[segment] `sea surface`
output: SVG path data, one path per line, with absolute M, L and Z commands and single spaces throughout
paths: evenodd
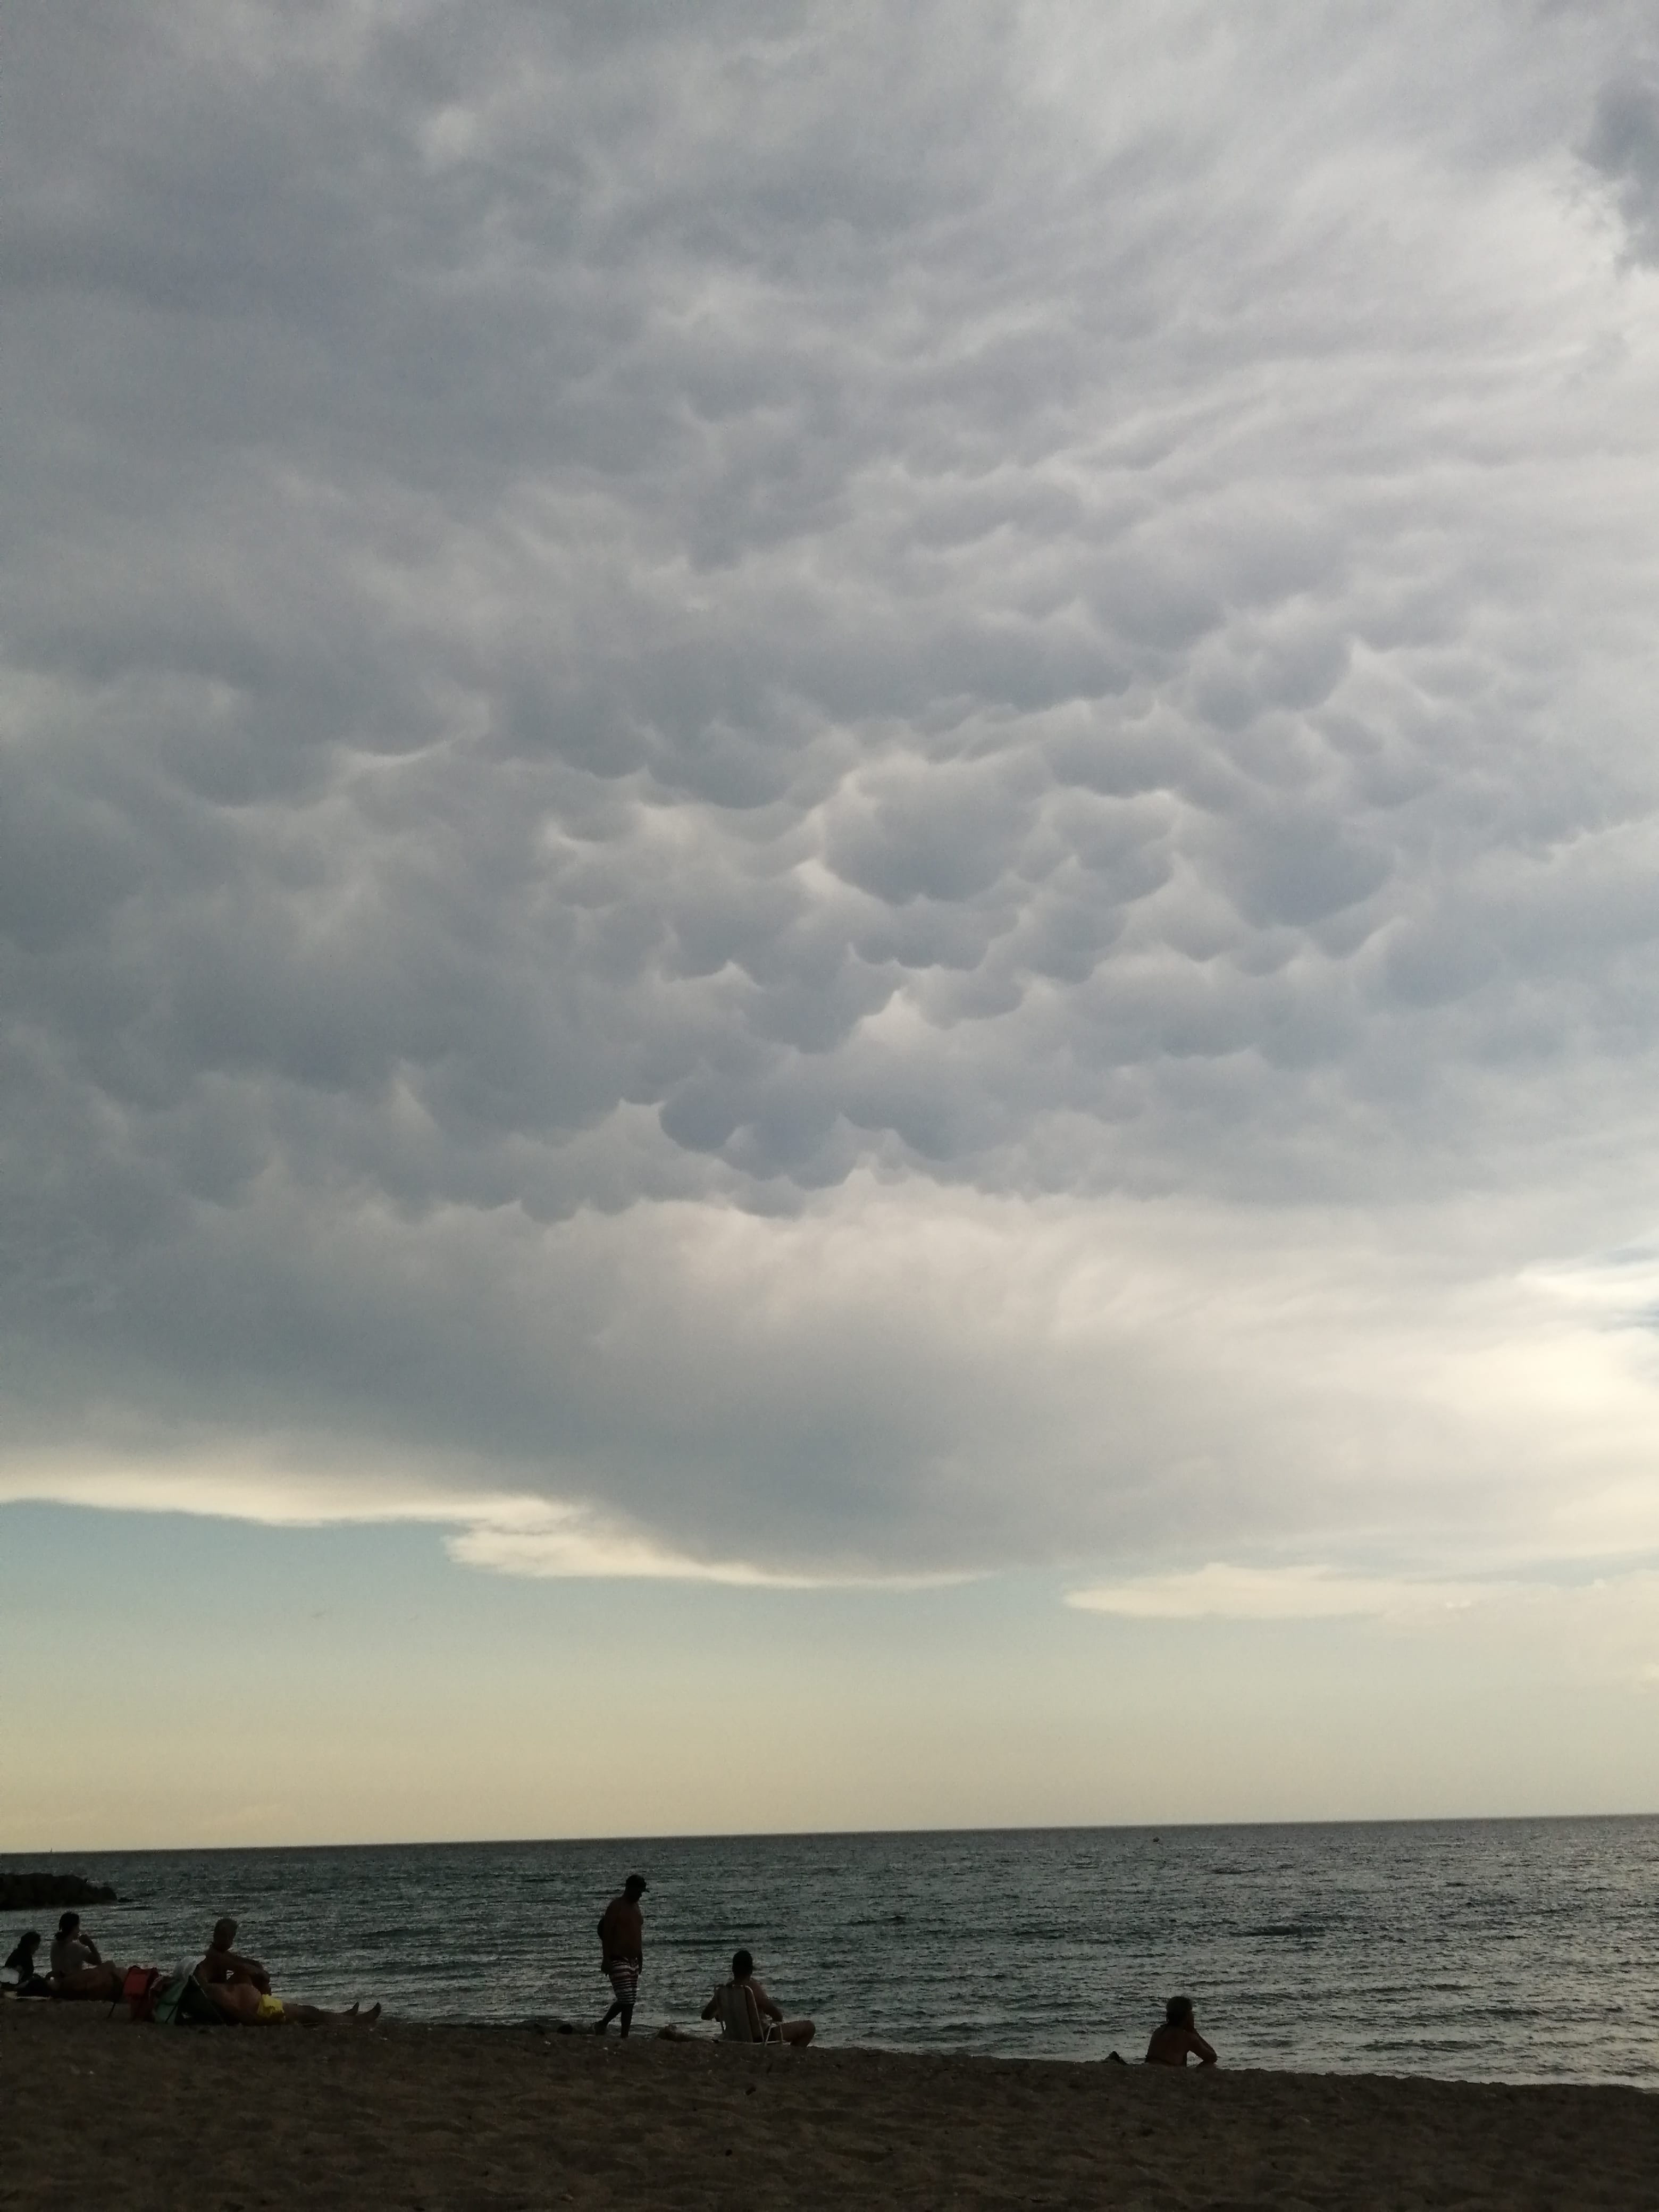
M 1189 1993 L 1225 2064 L 1528 2081 L 1613 2081 L 1659 2086 L 1659 1818 L 1093 1829 L 7 1856 L 0 1866 L 70 1868 L 118 1888 L 122 1902 L 83 1914 L 107 1958 L 165 1964 L 200 1954 L 217 1914 L 240 1918 L 239 1947 L 266 1961 L 277 1991 L 322 2003 L 376 1999 L 404 2018 L 496 2022 L 595 2019 L 607 2001 L 594 1928 L 605 1902 L 631 1869 L 647 1877 L 646 1965 L 635 2032 L 696 2018 L 738 1943 L 786 2010 L 811 2014 L 833 2043 L 1096 2060 L 1114 2048 L 1137 2060 L 1168 1995 Z M 57 1914 L 0 1915 L 4 1949 L 26 1924 L 50 1936 Z

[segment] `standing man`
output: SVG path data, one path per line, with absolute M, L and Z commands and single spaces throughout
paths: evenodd
M 602 1968 L 610 1981 L 614 1995 L 612 2003 L 592 2032 L 602 2036 L 611 2019 L 620 2014 L 622 2037 L 629 2036 L 642 1963 L 643 1923 L 639 1900 L 648 1884 L 638 1873 L 628 1875 L 621 1893 L 611 1899 L 597 1926 L 602 1948 Z

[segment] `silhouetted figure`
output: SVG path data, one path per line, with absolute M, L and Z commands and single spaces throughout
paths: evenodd
M 270 1989 L 270 1976 L 261 1962 L 236 1953 L 233 1947 L 239 1925 L 234 1917 L 224 1917 L 216 1923 L 208 1950 L 195 1972 L 202 1985 L 247 1984 L 267 1996 Z
M 1144 2063 L 1184 2069 L 1189 2054 L 1196 2057 L 1203 2066 L 1218 2063 L 1216 2051 L 1197 2031 L 1192 1999 L 1183 1996 L 1168 2000 L 1165 2021 L 1152 2032 Z
M 51 1994 L 49 1982 L 37 1972 L 35 1955 L 43 1939 L 37 1930 L 23 1934 L 5 1960 L 3 1971 L 16 1974 L 15 1994 L 20 1996 L 45 1997 Z
M 648 1886 L 643 1875 L 629 1874 L 621 1893 L 609 1902 L 597 1927 L 602 1948 L 602 1968 L 613 1990 L 613 2002 L 592 2032 L 602 2036 L 611 2020 L 620 2014 L 622 2036 L 629 2036 L 642 1966 L 642 1917 L 639 1899 Z
M 194 1971 L 194 1977 L 222 2020 L 229 2023 L 257 2026 L 350 2024 L 373 2027 L 382 2009 L 378 2002 L 365 2014 L 356 2002 L 347 2011 L 334 2011 L 274 1996 L 269 1976 L 260 1961 L 237 1954 L 233 1948 L 238 1923 L 228 1916 L 215 1923 L 210 1948 Z
M 61 1915 L 58 1934 L 51 1946 L 50 1992 L 55 1997 L 74 1999 L 105 1999 L 112 2002 L 121 1994 L 125 1970 L 113 1964 L 104 1961 L 94 1940 L 82 1930 L 79 1914 L 71 1910 Z
M 747 2042 L 775 2042 L 803 2047 L 812 2041 L 817 2029 L 810 2018 L 788 2019 L 754 1975 L 752 1956 L 745 1948 L 733 1955 L 732 1980 L 718 1986 L 702 2012 L 702 2019 L 720 2021 L 726 2039 Z

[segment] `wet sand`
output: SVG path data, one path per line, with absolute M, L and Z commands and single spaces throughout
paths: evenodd
M 793 2052 L 465 2027 L 179 2030 L 134 2026 L 98 2007 L 0 2003 L 0 2106 L 6 2116 L 0 2207 L 204 2207 L 204 2212 L 283 2205 L 411 2208 L 709 2207 L 926 2207 L 1256 2208 L 1650 2208 L 1659 2203 L 1659 2096 L 1623 2088 L 1489 2086 L 1379 2077 L 1188 2071 L 823 2049 Z

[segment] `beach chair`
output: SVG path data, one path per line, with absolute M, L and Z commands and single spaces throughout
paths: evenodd
M 172 1981 L 156 1993 L 150 2017 L 159 2025 L 222 2025 L 222 2016 L 191 1974 Z
M 776 2023 L 763 2020 L 751 1988 L 747 1984 L 732 1981 L 721 1985 L 714 1994 L 724 2039 L 742 2043 L 760 2044 L 781 2041 L 781 2032 Z

